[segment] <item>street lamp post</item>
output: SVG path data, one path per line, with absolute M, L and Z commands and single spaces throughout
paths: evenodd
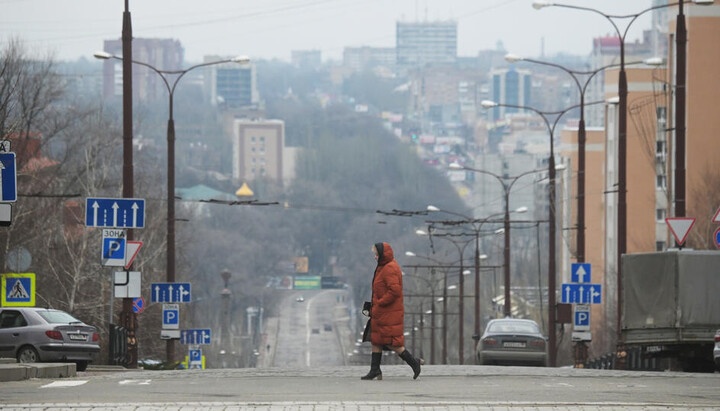
M 167 127 L 168 158 L 167 171 L 167 249 L 166 278 L 167 282 L 175 282 L 175 195 L 174 191 L 175 183 L 175 132 L 173 111 L 174 103 L 174 93 L 179 80 L 187 73 L 197 68 L 226 63 L 249 63 L 250 59 L 246 56 L 240 56 L 230 59 L 198 64 L 183 70 L 161 70 L 147 63 L 134 60 L 130 62 L 149 68 L 160 76 L 169 94 L 169 115 Z M 127 64 L 122 57 L 105 52 L 95 52 L 94 57 L 105 60 L 112 59 L 120 60 Z M 168 362 L 174 361 L 174 340 L 170 339 L 167 343 L 166 353 Z M 169 75 L 177 75 L 171 85 L 167 77 Z
M 452 163 L 449 168 L 460 169 L 481 173 L 494 177 L 503 187 L 504 203 L 504 270 L 505 296 L 504 317 L 511 317 L 510 269 L 510 221 L 509 196 L 513 185 L 522 177 L 531 174 L 539 172 L 544 170 L 531 170 L 512 177 L 504 177 L 488 171 L 464 166 L 456 163 Z M 522 213 L 527 211 L 527 207 L 521 207 L 514 212 Z
M 679 207 L 683 217 L 685 212 L 685 113 L 685 70 L 686 30 L 684 22 L 683 2 L 663 4 L 651 7 L 634 14 L 622 15 L 610 15 L 593 8 L 548 2 L 543 0 L 534 0 L 533 7 L 537 9 L 552 6 L 588 11 L 598 14 L 608 20 L 613 27 L 620 42 L 620 66 L 618 84 L 618 95 L 619 99 L 618 114 L 618 192 L 617 229 L 618 243 L 616 267 L 617 273 L 617 336 L 619 341 L 621 336 L 622 298 L 621 256 L 627 252 L 627 205 L 626 201 L 627 189 L 626 177 L 627 173 L 627 103 L 628 87 L 625 66 L 625 40 L 630 27 L 642 14 L 657 9 L 679 5 L 679 13 L 677 21 L 677 64 L 678 88 L 676 96 L 676 193 L 675 197 L 676 215 Z M 615 19 L 619 20 L 630 19 L 622 32 L 616 23 Z M 706 5 L 713 5 L 713 0 L 694 0 L 693 4 Z
M 430 292 L 431 302 L 429 314 L 431 314 L 430 351 L 430 364 L 435 364 L 435 302 L 435 288 L 432 282 L 435 276 L 435 269 L 433 266 L 430 271 L 431 277 L 431 281 L 425 278 L 417 275 L 403 274 L 404 276 L 408 276 L 424 281 Z M 410 251 L 406 251 L 405 254 L 407 256 L 424 258 L 432 260 L 429 257 L 419 256 Z M 423 317 L 421 315 L 421 321 L 423 321 Z M 422 303 L 421 305 L 421 313 L 422 311 Z
M 549 239 L 548 278 L 549 307 L 548 311 L 549 347 L 549 362 L 550 366 L 556 366 L 556 331 L 555 327 L 556 307 L 556 240 L 555 181 L 556 169 L 554 151 L 554 131 L 561 117 L 570 110 L 580 107 L 575 105 L 558 112 L 543 112 L 532 107 L 497 103 L 492 101 L 485 100 L 481 102 L 481 106 L 487 109 L 498 106 L 508 107 L 529 110 L 534 112 L 540 116 L 544 121 L 549 132 L 550 148 L 548 163 L 549 193 L 549 215 L 548 219 L 549 225 L 548 231 Z M 547 115 L 556 115 L 555 122 L 551 125 Z M 599 101 L 586 104 L 588 105 L 599 104 L 604 103 Z
M 558 64 L 522 57 L 512 54 L 507 54 L 504 59 L 510 63 L 522 61 L 537 64 L 554 67 L 563 70 L 571 76 L 578 88 L 580 99 L 579 107 L 580 115 L 578 127 L 578 167 L 577 190 L 577 209 L 576 258 L 577 262 L 585 262 L 585 207 L 586 155 L 586 131 L 584 115 L 585 93 L 592 79 L 599 73 L 609 68 L 620 66 L 617 64 L 607 65 L 591 71 L 583 71 L 570 69 Z M 627 65 L 634 64 L 661 65 L 664 61 L 660 58 L 650 58 L 640 62 L 635 62 L 627 63 Z M 582 85 L 577 75 L 586 75 L 585 81 Z

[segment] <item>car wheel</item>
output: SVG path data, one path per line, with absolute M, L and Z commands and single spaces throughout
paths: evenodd
M 41 361 L 37 352 L 33 347 L 29 346 L 23 346 L 18 350 L 17 357 L 18 362 L 23 363 L 33 363 Z
M 88 361 L 77 361 L 76 364 L 76 371 L 86 371 L 88 365 Z

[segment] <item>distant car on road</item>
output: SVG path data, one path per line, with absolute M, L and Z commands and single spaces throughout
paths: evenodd
M 303 296 L 300 296 L 296 298 L 296 301 L 299 302 L 304 302 L 305 300 Z
M 490 320 L 477 346 L 477 355 L 478 363 L 482 365 L 524 365 L 547 366 L 547 347 L 546 340 L 535 321 L 523 319 L 504 318 Z
M 715 345 L 714 344 L 713 354 L 716 370 L 720 371 L 720 330 L 719 328 L 716 332 L 714 339 Z
M 76 362 L 78 371 L 84 371 L 89 363 L 95 359 L 100 350 L 99 341 L 99 335 L 96 328 L 86 324 L 64 311 L 53 309 L 30 307 L 0 307 L 0 357 L 13 357 L 22 363 L 45 362 Z

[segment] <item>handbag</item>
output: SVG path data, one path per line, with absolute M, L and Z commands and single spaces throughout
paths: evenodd
M 363 333 L 362 342 L 370 342 L 371 325 L 371 321 L 370 317 L 367 321 L 365 328 Z
M 369 301 L 365 301 L 363 305 L 362 312 L 362 314 L 368 317 L 370 317 L 370 313 L 372 305 L 373 304 Z

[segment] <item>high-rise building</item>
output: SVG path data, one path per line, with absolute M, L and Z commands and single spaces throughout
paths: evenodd
M 499 69 L 491 71 L 490 76 L 490 96 L 495 103 L 519 106 L 531 106 L 531 96 L 532 80 L 530 71 L 517 69 L 512 67 L 508 69 Z M 506 114 L 524 112 L 524 110 L 512 107 L 497 106 L 490 110 L 488 112 L 492 121 L 504 118 Z
M 256 71 L 254 63 L 245 64 L 231 63 L 212 65 L 205 68 L 205 73 L 206 77 L 204 81 L 206 95 L 211 105 L 232 108 L 254 106 L 259 103 L 259 95 L 257 89 Z M 229 59 L 232 57 L 208 56 L 204 56 L 204 63 Z
M 285 145 L 284 122 L 280 120 L 267 120 L 261 119 L 255 120 L 239 119 L 234 121 L 233 134 L 233 178 L 237 181 L 249 181 L 259 178 L 268 179 L 282 182 L 284 175 L 284 158 L 283 153 Z
M 184 50 L 178 40 L 168 39 L 134 38 L 132 45 L 132 59 L 152 66 L 159 70 L 181 70 L 184 60 Z M 133 92 L 141 101 L 150 101 L 160 99 L 167 99 L 167 90 L 161 77 L 150 69 L 141 65 L 132 64 Z M 122 96 L 123 78 L 122 61 L 117 59 L 109 59 L 104 61 L 103 72 L 103 93 L 104 97 Z M 113 55 L 122 56 L 122 40 L 104 40 L 104 51 Z
M 318 69 L 322 64 L 322 54 L 320 50 L 291 50 L 291 63 L 295 66 L 299 68 L 308 69 Z
M 396 49 L 391 47 L 375 47 L 364 46 L 360 47 L 345 47 L 343 53 L 343 65 L 357 71 L 361 71 L 371 69 L 378 67 L 383 67 L 387 68 L 391 71 L 395 71 L 397 54 Z
M 403 69 L 421 67 L 427 64 L 454 64 L 457 58 L 457 21 L 438 21 L 436 22 L 396 22 L 396 41 L 397 63 L 398 67 Z

